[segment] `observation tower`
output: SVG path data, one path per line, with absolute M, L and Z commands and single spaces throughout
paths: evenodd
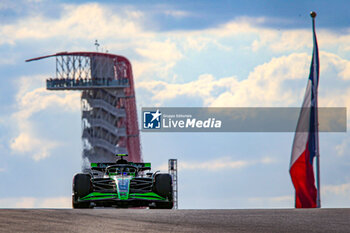
M 82 127 L 82 131 L 83 151 L 82 156 L 90 162 L 115 162 L 115 154 L 128 154 L 128 160 L 134 162 L 142 162 L 135 96 L 134 85 L 131 63 L 125 57 L 107 53 L 95 52 L 62 52 L 51 55 L 25 60 L 28 62 L 51 57 L 55 57 L 56 61 L 56 78 L 47 78 L 46 83 L 47 90 L 59 91 L 62 90 L 81 91 Z

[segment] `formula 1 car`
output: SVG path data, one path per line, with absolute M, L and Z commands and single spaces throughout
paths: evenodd
M 89 173 L 79 173 L 74 176 L 73 181 L 73 189 L 72 200 L 73 208 L 113 207 L 121 208 L 136 207 L 148 207 L 152 209 L 169 209 L 173 208 L 173 195 L 172 178 L 170 174 L 157 172 L 144 174 L 144 172 L 151 169 L 151 163 L 137 163 L 129 162 L 122 158 L 126 155 L 116 155 L 122 157 L 115 163 L 91 163 L 91 168 Z

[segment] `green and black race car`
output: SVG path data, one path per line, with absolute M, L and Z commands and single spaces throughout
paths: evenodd
M 91 163 L 91 172 L 87 173 L 79 173 L 74 176 L 73 181 L 73 189 L 72 200 L 73 208 L 113 207 L 121 208 L 136 207 L 143 207 L 169 209 L 173 208 L 173 195 L 172 178 L 170 174 L 157 172 L 144 175 L 144 171 L 151 170 L 151 163 L 137 163 L 129 162 L 122 157 L 115 163 Z

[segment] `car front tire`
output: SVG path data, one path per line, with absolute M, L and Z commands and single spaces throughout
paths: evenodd
M 81 198 L 87 195 L 92 192 L 92 189 L 91 176 L 88 174 L 79 173 L 75 175 L 73 179 L 73 187 L 72 204 L 73 208 L 89 208 L 90 206 L 90 202 L 78 202 L 78 198 Z

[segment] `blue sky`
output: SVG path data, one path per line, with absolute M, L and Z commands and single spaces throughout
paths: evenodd
M 70 207 L 71 181 L 74 173 L 81 171 L 81 147 L 80 92 L 50 92 L 45 90 L 45 79 L 55 74 L 54 58 L 25 64 L 25 59 L 63 51 L 95 51 L 94 42 L 98 38 L 102 50 L 128 57 L 132 63 L 135 80 L 138 111 L 143 107 L 160 106 L 193 107 L 299 107 L 305 90 L 312 49 L 311 19 L 308 13 L 312 10 L 317 11 L 317 29 L 320 52 L 321 70 L 319 93 L 320 107 L 350 107 L 350 38 L 349 3 L 345 1 L 232 1 L 104 1 L 52 1 L 38 0 L 8 1 L 0 2 L 0 80 L 0 159 L 0 207 Z M 152 162 L 153 169 L 165 169 L 168 158 L 179 158 L 179 208 L 293 208 L 294 192 L 288 172 L 293 133 L 141 133 L 143 160 Z M 350 207 L 350 184 L 349 133 L 320 133 L 322 202 L 324 207 Z

